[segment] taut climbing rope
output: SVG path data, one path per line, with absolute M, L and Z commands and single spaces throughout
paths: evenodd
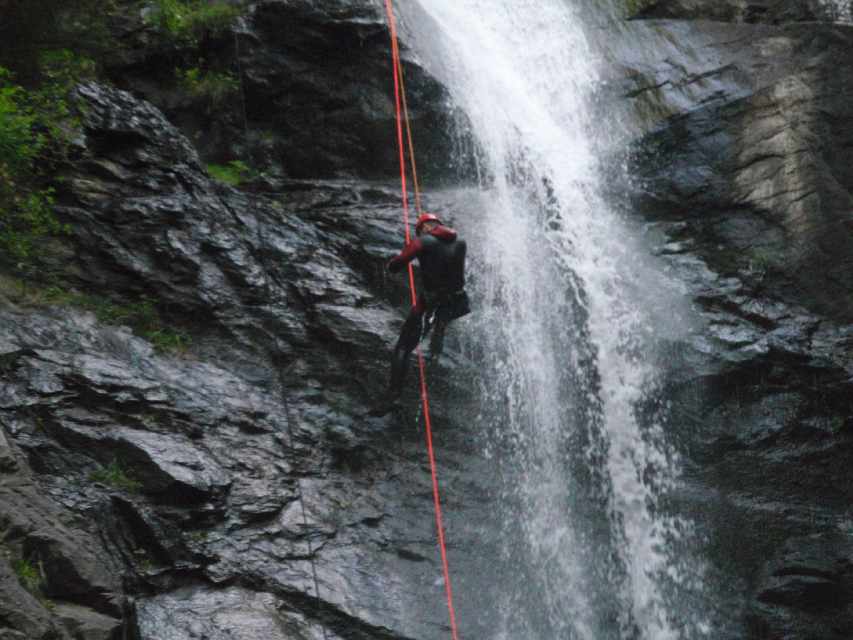
M 409 223 L 409 210 L 406 177 L 405 147 L 403 132 L 403 120 L 405 119 L 409 155 L 413 177 L 416 211 L 421 212 L 420 188 L 418 183 L 410 121 L 405 91 L 395 19 L 391 0 L 385 0 L 391 42 L 397 133 L 400 169 L 405 238 L 407 244 L 411 241 Z M 440 550 L 452 639 L 459 640 L 447 556 L 435 457 L 433 443 L 428 391 L 422 350 L 418 346 L 417 351 L 420 379 L 420 389 L 432 483 L 438 542 Z M 416 304 L 417 298 L 411 262 L 408 267 L 409 281 L 412 304 Z
M 323 639 L 328 640 L 326 625 L 319 618 L 319 611 L 321 604 L 318 575 L 316 565 L 313 546 L 310 537 L 307 514 L 304 502 L 304 495 L 300 478 L 296 475 L 297 489 L 297 495 L 300 506 L 303 523 L 305 530 L 305 537 L 309 560 L 310 562 L 315 593 L 318 617 L 318 623 L 322 631 Z M 287 421 L 287 427 L 290 450 L 295 450 L 295 441 L 292 426 L 292 416 L 284 384 L 284 380 L 280 378 L 281 390 L 281 395 Z
M 322 602 L 320 595 L 319 582 L 313 546 L 310 539 L 308 519 L 304 501 L 304 494 L 301 481 L 297 474 L 296 478 L 297 490 L 297 496 L 300 507 L 313 582 L 318 622 L 322 632 L 323 639 L 328 640 L 326 625 L 319 617 Z M 238 31 L 234 29 L 234 44 L 239 82 L 239 88 L 244 134 L 245 153 L 249 155 L 249 128 L 244 80 Z M 279 366 L 279 380 L 281 396 L 287 424 L 288 446 L 295 452 L 295 440 L 292 425 L 292 415 L 287 395 L 283 371 Z M 274 273 L 265 266 L 265 271 L 270 274 Z M 275 353 L 271 359 L 276 360 Z M 265 262 L 262 256 L 260 261 Z M 283 285 L 279 281 L 279 286 Z

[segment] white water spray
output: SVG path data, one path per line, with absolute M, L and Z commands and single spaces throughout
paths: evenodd
M 838 22 L 853 22 L 853 3 L 849 0 L 820 0 L 821 4 L 831 19 Z
M 402 9 L 410 21 L 432 19 L 436 36 L 420 42 L 470 124 L 482 180 L 476 218 L 460 221 L 474 249 L 480 303 L 474 321 L 482 352 L 481 423 L 494 434 L 488 453 L 507 469 L 499 503 L 509 505 L 501 516 L 505 544 L 502 571 L 510 573 L 493 592 L 502 615 L 497 636 L 530 640 L 624 638 L 663 640 L 697 636 L 701 622 L 685 620 L 664 587 L 682 579 L 666 546 L 684 525 L 659 514 L 659 496 L 675 482 L 677 463 L 665 440 L 657 411 L 642 419 L 638 406 L 653 403 L 657 371 L 654 336 L 677 329 L 668 314 L 677 301 L 668 295 L 628 226 L 605 204 L 593 134 L 608 124 L 594 122 L 590 101 L 598 75 L 595 52 L 586 38 L 579 13 L 566 0 L 423 0 Z

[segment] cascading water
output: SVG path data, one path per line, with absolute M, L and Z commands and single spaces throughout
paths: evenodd
M 829 18 L 841 22 L 853 22 L 853 3 L 848 0 L 820 0 L 820 3 L 827 13 Z
M 657 337 L 679 331 L 678 298 L 666 290 L 627 222 L 613 212 L 603 196 L 602 169 L 594 151 L 595 131 L 607 125 L 595 122 L 591 100 L 598 75 L 595 52 L 585 36 L 579 0 L 413 0 L 400 6 L 417 50 L 445 82 L 467 122 L 474 145 L 481 186 L 458 204 L 455 220 L 470 239 L 478 310 L 468 324 L 480 376 L 476 415 L 487 438 L 486 451 L 501 476 L 493 498 L 502 508 L 484 528 L 498 527 L 503 553 L 482 569 L 478 587 L 487 612 L 479 635 L 516 640 L 631 638 L 657 640 L 700 637 L 708 627 L 701 616 L 689 610 L 686 593 L 701 579 L 697 565 L 670 551 L 689 525 L 661 508 L 660 501 L 677 477 L 677 461 L 663 434 L 665 407 L 655 393 L 659 374 Z

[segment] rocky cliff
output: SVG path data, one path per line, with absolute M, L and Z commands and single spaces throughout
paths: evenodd
M 430 491 L 415 407 L 379 421 L 362 417 L 387 383 L 387 352 L 398 328 L 405 283 L 387 282 L 383 265 L 402 237 L 395 184 L 340 179 L 344 176 L 393 175 L 393 106 L 387 72 L 389 49 L 380 6 L 373 3 L 253 3 L 232 32 L 206 45 L 245 68 L 246 121 L 239 100 L 200 118 L 193 96 L 181 91 L 163 57 L 175 53 L 133 12 L 119 22 L 128 46 L 106 65 L 109 78 L 133 93 L 91 82 L 77 87 L 73 100 L 82 122 L 58 197 L 57 211 L 72 230 L 42 257 L 44 278 L 37 284 L 4 279 L 0 325 L 2 432 L 0 638 L 355 638 L 438 637 L 443 620 Z M 449 130 L 442 89 L 408 59 L 405 65 L 417 121 L 442 149 Z M 267 128 L 275 134 L 264 142 L 266 173 L 239 191 L 210 179 L 195 146 L 208 162 L 239 157 Z M 439 432 L 450 515 L 468 501 L 476 513 L 476 484 L 462 492 L 454 473 L 473 452 L 463 433 L 446 424 Z M 125 322 L 141 310 L 157 320 L 153 331 L 136 335 Z M 435 388 L 437 406 L 458 382 Z
M 844 3 L 798 2 L 660 2 L 648 3 L 613 48 L 612 90 L 624 99 L 639 137 L 632 154 L 633 207 L 663 235 L 657 249 L 687 286 L 706 323 L 703 333 L 688 350 L 696 368 L 679 372 L 671 383 L 676 413 L 685 432 L 680 438 L 689 463 L 687 499 L 698 519 L 709 523 L 708 553 L 726 570 L 721 591 L 736 594 L 720 603 L 747 625 L 734 633 L 756 638 L 847 638 L 853 628 L 850 493 L 853 483 L 848 462 L 853 441 L 853 269 L 853 177 L 849 160 L 853 145 L 853 25 L 836 19 L 850 14 Z
M 388 280 L 382 267 L 402 236 L 393 172 L 392 98 L 388 81 L 388 44 L 379 3 L 366 0 L 255 2 L 233 27 L 203 45 L 240 76 L 243 97 L 214 108 L 176 86 L 173 65 L 185 52 L 156 38 L 138 5 L 114 24 L 125 44 L 106 65 L 106 78 L 74 90 L 82 124 L 58 197 L 58 213 L 72 230 L 42 257 L 47 280 L 23 284 L 4 280 L 0 311 L 0 638 L 16 639 L 437 638 L 447 636 L 430 490 L 413 390 L 404 410 L 384 419 L 365 418 L 366 406 L 385 384 L 386 354 L 401 320 L 404 283 Z M 847 639 L 853 626 L 853 521 L 850 514 L 853 417 L 852 235 L 853 27 L 833 20 L 822 2 L 660 2 L 647 4 L 636 20 L 618 26 L 605 91 L 636 134 L 629 191 L 634 209 L 660 239 L 657 249 L 704 317 L 703 329 L 678 348 L 688 368 L 669 374 L 673 432 L 687 465 L 678 507 L 708 532 L 704 550 L 730 623 L 726 637 Z M 492 473 L 464 410 L 448 411 L 471 394 L 469 358 L 452 343 L 432 369 L 436 434 L 454 569 L 464 578 L 493 545 L 476 526 L 487 518 Z M 408 54 L 406 70 L 427 177 L 448 180 L 454 171 L 452 108 L 442 87 Z M 205 164 L 246 157 L 265 171 L 236 189 L 210 179 Z M 476 632 L 478 595 L 459 604 Z M 453 194 L 433 194 L 430 204 L 444 209 Z M 126 318 L 149 317 L 142 331 Z

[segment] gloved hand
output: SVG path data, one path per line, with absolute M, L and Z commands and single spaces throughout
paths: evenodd
M 398 273 L 402 268 L 401 262 L 395 257 L 389 260 L 386 264 L 386 267 L 389 273 Z

